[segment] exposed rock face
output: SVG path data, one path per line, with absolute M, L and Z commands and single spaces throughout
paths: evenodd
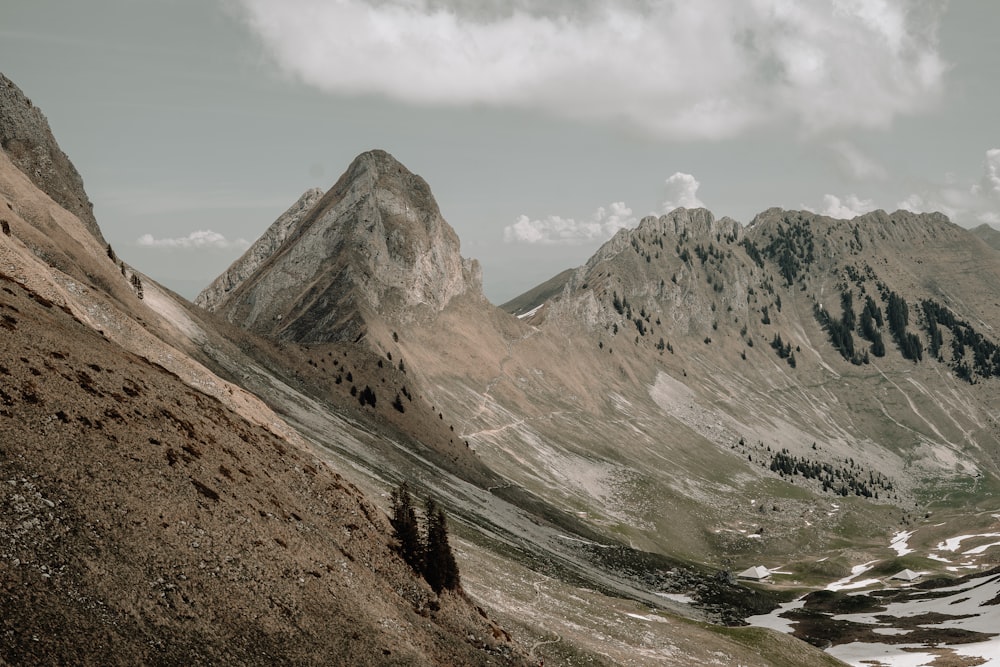
M 433 314 L 443 309 L 454 297 L 467 293 L 481 295 L 481 271 L 477 262 L 461 258 L 458 236 L 443 218 L 425 180 L 411 173 L 384 150 L 360 154 L 330 191 L 319 200 L 290 233 L 279 249 L 252 274 L 230 289 L 229 296 L 218 309 L 231 321 L 266 336 L 301 342 L 318 342 L 359 339 L 366 333 L 369 319 L 376 315 L 391 323 L 407 322 L 422 313 Z
M 266 230 L 264 234 L 236 261 L 197 296 L 195 304 L 214 312 L 228 299 L 230 292 L 248 278 L 278 250 L 289 235 L 323 196 L 323 191 L 317 187 L 308 190 Z
M 689 238 L 707 240 L 719 236 L 738 241 L 742 238 L 743 228 L 739 222 L 727 217 L 716 219 L 709 210 L 702 208 L 692 209 L 678 208 L 661 217 L 649 216 L 642 219 L 637 229 L 622 229 L 595 253 L 582 268 L 586 270 L 615 256 L 632 243 L 633 236 L 637 234 L 668 235 L 679 237 L 683 235 Z
M 102 243 L 106 243 L 94 217 L 92 204 L 86 194 L 81 176 L 68 158 L 59 147 L 42 112 L 34 106 L 19 88 L 0 73 L 0 145 L 15 165 L 29 177 L 31 181 L 63 207 L 80 218 L 90 233 Z

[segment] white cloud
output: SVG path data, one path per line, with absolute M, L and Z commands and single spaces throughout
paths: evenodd
M 705 204 L 696 196 L 701 183 L 690 174 L 677 172 L 665 180 L 668 198 L 663 203 L 663 212 L 669 212 L 678 207 L 689 208 L 702 208 Z
M 940 185 L 928 186 L 924 192 L 912 194 L 897 204 L 897 208 L 918 212 L 941 212 L 958 224 L 972 225 L 984 222 L 994 224 L 1000 222 L 1000 149 L 994 148 L 986 151 L 982 175 L 978 183 L 964 185 L 950 182 Z
M 541 219 L 531 219 L 525 215 L 519 216 L 516 222 L 504 228 L 504 241 L 509 242 L 536 244 L 571 244 L 605 240 L 621 229 L 635 226 L 638 222 L 631 209 L 622 202 L 615 202 L 606 207 L 599 207 L 589 220 L 577 220 L 554 215 Z
M 830 194 L 825 194 L 823 198 L 823 205 L 819 212 L 823 215 L 838 219 L 851 219 L 869 212 L 877 208 L 872 200 L 864 200 L 853 194 L 849 194 L 843 198 Z
M 136 244 L 142 247 L 159 248 L 176 248 L 193 249 L 212 248 L 216 249 L 247 248 L 251 244 L 243 238 L 231 241 L 221 234 L 210 230 L 199 230 L 191 233 L 187 237 L 165 238 L 155 239 L 151 233 L 144 234 L 137 239 Z
M 515 222 L 504 229 L 504 242 L 536 244 L 573 244 L 607 240 L 621 229 L 635 227 L 641 219 L 623 202 L 615 202 L 606 207 L 599 207 L 588 220 L 580 220 L 554 215 L 541 219 L 533 219 L 525 215 L 520 215 Z M 662 212 L 667 213 L 679 207 L 697 208 L 706 206 L 696 196 L 701 184 L 693 175 L 677 171 L 664 181 L 668 199 L 662 203 Z
M 698 3 L 655 0 L 285 0 L 234 0 L 244 18 L 282 70 L 320 89 L 347 95 L 372 94 L 421 105 L 485 105 L 539 110 L 556 116 L 627 123 L 659 136 L 686 139 L 730 137 L 754 126 L 784 124 L 812 131 L 835 127 L 884 126 L 900 115 L 919 113 L 940 98 L 946 66 L 938 51 L 937 31 L 947 0 L 812 0 L 718 0 Z
M 829 145 L 838 165 L 845 174 L 854 179 L 863 181 L 880 180 L 885 180 L 888 175 L 887 170 L 880 164 L 868 156 L 852 143 L 846 140 L 842 140 Z
M 982 196 L 988 199 L 992 199 L 1000 203 L 1000 149 L 994 149 L 987 150 L 984 171 L 980 183 L 974 186 L 972 190 L 973 194 Z

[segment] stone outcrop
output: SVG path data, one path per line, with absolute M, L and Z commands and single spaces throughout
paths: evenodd
M 18 168 L 38 187 L 64 208 L 79 217 L 90 233 L 102 243 L 106 243 L 94 217 L 92 205 L 84 189 L 82 178 L 72 163 L 59 147 L 43 114 L 18 87 L 5 76 L 0 73 L 0 146 Z
M 384 151 L 375 150 L 358 156 L 338 182 L 303 215 L 277 250 L 257 266 L 253 274 L 228 284 L 228 295 L 216 309 L 234 323 L 270 337 L 301 342 L 317 342 L 358 339 L 366 333 L 369 320 L 376 316 L 390 323 L 404 323 L 423 313 L 431 314 L 441 311 L 454 297 L 467 293 L 481 295 L 481 271 L 477 262 L 461 258 L 458 236 L 442 217 L 427 183 Z
M 214 312 L 226 301 L 231 291 L 248 278 L 278 250 L 289 235 L 323 196 L 323 191 L 317 187 L 306 191 L 293 205 L 277 218 L 257 241 L 221 275 L 217 278 L 196 297 L 195 304 Z

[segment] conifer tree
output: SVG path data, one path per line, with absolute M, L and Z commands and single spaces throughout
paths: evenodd
M 460 584 L 458 568 L 448 540 L 446 518 L 443 511 L 432 499 L 428 498 L 426 505 L 426 536 L 424 556 L 424 577 L 433 590 L 439 594 L 444 590 L 456 590 Z
M 419 527 L 414 506 L 407 484 L 403 482 L 400 486 L 392 491 L 391 497 L 393 514 L 390 521 L 399 544 L 399 553 L 410 566 L 418 572 L 422 570 L 422 558 L 424 547 L 419 532 Z

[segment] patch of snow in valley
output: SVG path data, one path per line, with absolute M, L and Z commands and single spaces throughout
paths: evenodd
M 642 615 L 631 613 L 625 613 L 625 615 L 629 617 L 634 619 L 641 620 L 649 622 L 654 622 L 667 623 L 666 619 L 658 616 L 650 615 Z
M 657 592 L 656 595 L 672 601 L 677 602 L 683 604 L 693 604 L 695 599 L 685 594 L 661 593 Z
M 545 304 L 544 303 L 528 311 L 517 316 L 517 318 L 522 320 L 530 317 L 536 314 Z
M 944 618 L 938 622 L 921 623 L 921 627 L 948 628 L 994 635 L 988 641 L 948 647 L 963 656 L 982 658 L 987 665 L 1000 665 L 1000 636 L 995 635 L 1000 626 L 1000 606 L 991 603 L 1000 591 L 1000 575 L 991 575 L 977 578 L 965 583 L 935 590 L 935 594 L 950 594 L 943 597 L 915 599 L 887 604 L 885 610 L 869 614 L 842 614 L 831 617 L 835 621 L 847 621 L 870 625 L 882 625 L 892 618 L 909 618 L 926 615 L 930 617 L 938 615 Z M 925 653 L 902 653 L 903 645 L 890 646 L 878 644 L 852 643 L 831 648 L 828 652 L 840 659 L 853 664 L 869 664 L 864 661 L 878 660 L 887 665 L 924 665 L 937 656 Z M 882 627 L 880 634 L 889 634 L 894 629 Z M 920 656 L 919 662 L 909 662 L 913 656 Z
M 995 542 L 983 545 L 965 551 L 963 555 L 978 555 L 983 553 L 990 548 L 996 546 L 1000 546 L 1000 542 Z
M 768 628 L 788 634 L 792 634 L 793 630 L 792 626 L 793 622 L 782 617 L 785 612 L 800 609 L 805 605 L 804 597 L 792 602 L 784 604 L 780 606 L 769 614 L 752 616 L 744 620 L 752 626 Z
M 890 544 L 890 548 L 896 551 L 899 557 L 901 557 L 914 552 L 914 549 L 908 548 L 908 540 L 914 533 L 914 531 L 900 531 L 895 534 Z
M 909 599 L 887 604 L 885 609 L 869 613 L 833 615 L 829 622 L 850 622 L 869 626 L 875 635 L 902 637 L 911 632 L 914 617 L 924 617 L 932 620 L 919 624 L 921 628 L 971 631 L 993 636 L 982 642 L 957 645 L 937 644 L 932 654 L 926 644 L 900 644 L 853 642 L 830 647 L 826 652 L 846 663 L 860 667 L 875 664 L 891 667 L 923 667 L 950 656 L 958 660 L 970 659 L 969 664 L 1000 665 L 1000 606 L 993 601 L 1000 599 L 1000 575 L 993 574 L 978 577 L 961 584 L 935 589 L 935 597 L 927 597 L 917 589 L 913 589 Z M 785 604 L 769 614 L 746 618 L 750 625 L 792 633 L 794 623 L 782 617 L 785 613 L 805 606 L 804 597 L 794 602 Z M 878 579 L 857 580 L 878 561 L 873 561 L 852 567 L 850 575 L 825 586 L 828 591 L 841 591 L 870 587 L 881 583 Z M 971 539 L 999 538 L 998 532 L 973 535 L 961 535 L 946 540 L 937 545 L 937 551 L 959 553 L 962 543 Z M 915 552 L 907 544 L 915 531 L 900 531 L 894 535 L 889 546 L 900 556 Z M 1000 542 L 991 542 L 960 552 L 967 556 L 978 556 L 994 547 L 1000 547 Z M 967 561 L 947 568 L 951 571 L 977 568 Z M 937 553 L 932 553 L 927 557 L 943 563 L 952 562 Z
M 879 583 L 879 579 L 868 579 L 857 582 L 854 581 L 857 577 L 871 569 L 877 561 L 870 561 L 870 562 L 852 567 L 851 574 L 846 577 L 827 585 L 826 590 L 835 591 L 863 588 L 875 584 Z
M 956 552 L 963 541 L 975 538 L 991 538 L 1000 537 L 1000 533 L 988 533 L 984 534 L 963 535 L 947 539 L 936 546 L 936 550 Z
M 915 652 L 925 647 L 920 644 L 911 644 L 893 645 L 855 642 L 831 647 L 827 652 L 845 663 L 858 666 L 877 665 L 888 667 L 924 667 L 936 657 L 928 653 Z

